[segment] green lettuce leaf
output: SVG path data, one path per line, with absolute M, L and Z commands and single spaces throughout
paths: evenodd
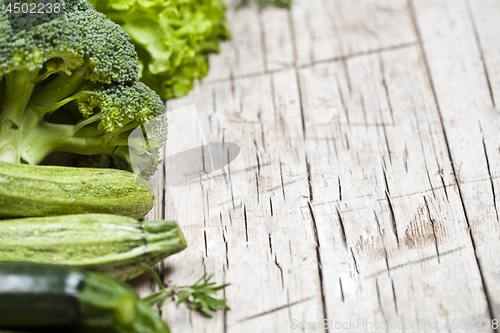
M 118 24 L 129 34 L 139 54 L 140 80 L 153 89 L 164 99 L 169 99 L 184 96 L 194 87 L 194 80 L 206 77 L 208 70 L 208 53 L 219 51 L 219 39 L 230 37 L 225 16 L 226 6 L 222 0 L 88 0 L 99 11 Z

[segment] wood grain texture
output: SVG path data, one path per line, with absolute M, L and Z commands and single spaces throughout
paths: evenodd
M 157 266 L 167 283 L 190 284 L 206 272 L 213 273 L 217 283 L 232 283 L 223 293 L 232 309 L 218 312 L 208 320 L 182 305 L 178 310 L 170 301 L 161 311 L 174 333 L 187 332 L 494 332 L 490 321 L 500 317 L 500 266 L 496 260 L 500 252 L 498 214 L 500 186 L 500 113 L 495 107 L 500 99 L 500 5 L 495 0 L 394 0 L 388 1 L 296 0 L 290 11 L 267 8 L 260 12 L 252 7 L 234 11 L 235 2 L 229 2 L 229 18 L 234 37 L 222 45 L 221 53 L 211 57 L 211 74 L 186 97 L 166 103 L 169 111 L 195 104 L 202 130 L 176 134 L 178 142 L 221 142 L 220 150 L 200 151 L 198 158 L 206 167 L 185 177 L 181 184 L 170 184 L 169 150 L 163 152 L 167 163 L 155 176 L 156 206 L 147 218 L 176 219 L 188 240 L 188 249 Z M 229 143 L 237 144 L 241 150 L 237 158 L 225 167 L 214 171 L 208 166 L 213 158 L 227 159 Z M 143 296 L 158 288 L 145 276 L 133 282 Z M 310 326 L 300 331 L 299 323 Z M 326 318 L 331 326 L 320 325 Z

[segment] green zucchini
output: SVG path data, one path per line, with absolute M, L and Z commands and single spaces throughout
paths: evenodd
M 44 332 L 57 332 L 156 333 L 165 333 L 169 332 L 168 326 L 149 308 L 142 302 L 131 287 L 115 280 L 95 273 L 85 272 L 65 266 L 16 262 L 0 262 L 0 329 L 35 331 L 42 327 Z
M 78 168 L 66 167 L 29 165 L 14 163 L 0 162 L 0 217 L 5 218 L 48 216 L 74 214 L 93 213 L 113 214 L 127 216 L 138 219 L 150 211 L 154 203 L 154 195 L 148 182 L 126 171 L 111 169 Z
M 160 220 L 139 222 L 131 218 L 114 215 L 96 214 L 85 214 L 38 218 L 28 218 L 0 221 L 0 261 L 25 261 L 43 263 L 61 264 L 80 267 L 100 272 L 123 281 L 133 278 L 143 273 L 146 269 L 140 263 L 152 265 L 162 260 L 168 256 L 179 252 L 185 249 L 187 245 L 183 235 L 176 222 Z

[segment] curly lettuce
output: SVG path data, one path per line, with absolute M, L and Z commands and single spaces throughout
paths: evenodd
M 222 0 L 90 0 L 96 9 L 121 26 L 130 36 L 139 56 L 140 80 L 151 88 L 164 99 L 169 99 L 185 96 L 194 86 L 194 80 L 206 77 L 208 70 L 208 54 L 212 52 L 219 52 L 219 39 L 230 37 L 225 16 L 226 6 Z

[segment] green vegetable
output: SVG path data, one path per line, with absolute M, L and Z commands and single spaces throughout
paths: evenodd
M 0 329 L 18 329 L 27 331 L 41 327 L 47 332 L 132 333 L 169 333 L 169 327 L 146 305 L 140 300 L 134 290 L 129 286 L 99 274 L 87 272 L 64 266 L 15 262 L 11 263 L 0 262 Z
M 161 290 L 151 294 L 143 299 L 143 302 L 149 305 L 152 305 L 161 301 L 161 305 L 172 295 L 176 294 L 178 297 L 176 304 L 177 307 L 184 302 L 192 309 L 197 311 L 205 317 L 212 318 L 211 311 L 215 311 L 219 309 L 230 310 L 226 303 L 227 299 L 217 299 L 213 297 L 218 291 L 225 288 L 230 284 L 225 284 L 217 286 L 215 282 L 210 282 L 211 276 L 204 275 L 197 282 L 190 286 L 182 286 L 178 287 L 175 285 L 168 289 L 166 289 L 156 271 L 149 266 L 145 266 L 149 271 Z
M 227 299 L 217 299 L 212 296 L 218 291 L 223 289 L 230 284 L 226 284 L 216 286 L 216 282 L 210 282 L 211 276 L 207 276 L 205 275 L 192 286 L 182 286 L 178 288 L 181 290 L 176 306 L 185 301 L 189 306 L 189 307 L 197 311 L 206 317 L 213 318 L 210 312 L 219 309 L 230 310 L 226 303 Z
M 4 162 L 0 162 L 0 218 L 47 216 L 92 213 L 102 213 L 120 215 L 139 218 L 148 213 L 154 205 L 154 195 L 151 189 L 151 185 L 140 177 L 136 178 L 133 174 L 125 171 L 109 169 L 78 168 L 51 166 L 36 166 Z
M 151 176 L 159 162 L 158 148 L 166 141 L 166 126 L 157 126 L 149 132 L 145 139 L 129 142 L 128 137 L 131 132 L 151 119 L 165 114 L 164 106 L 159 96 L 142 83 L 138 82 L 139 71 L 137 54 L 128 36 L 121 27 L 94 10 L 86 0 L 65 0 L 64 14 L 47 19 L 47 15 L 23 13 L 7 15 L 4 2 L 0 0 L 0 91 L 0 161 L 30 164 L 40 164 L 51 154 L 57 152 L 70 153 L 77 165 L 110 167 L 132 171 L 130 150 L 150 161 L 151 165 L 142 170 L 144 176 Z M 30 0 L 26 3 L 37 2 Z
M 141 81 L 156 91 L 162 98 L 167 99 L 184 96 L 193 88 L 193 81 L 206 76 L 208 69 L 207 53 L 219 51 L 218 39 L 228 37 L 229 33 L 225 16 L 226 7 L 222 0 L 90 0 L 97 10 L 105 14 L 112 20 L 121 25 L 124 30 L 130 35 L 139 55 L 141 71 Z
M 69 265 L 94 270 L 120 280 L 129 280 L 143 273 L 147 269 L 141 263 L 152 265 L 173 254 L 180 252 L 186 248 L 186 242 L 182 233 L 177 224 L 172 221 L 149 221 L 139 222 L 130 218 L 112 215 L 85 214 L 56 217 L 32 218 L 0 221 L 0 261 L 23 261 Z

